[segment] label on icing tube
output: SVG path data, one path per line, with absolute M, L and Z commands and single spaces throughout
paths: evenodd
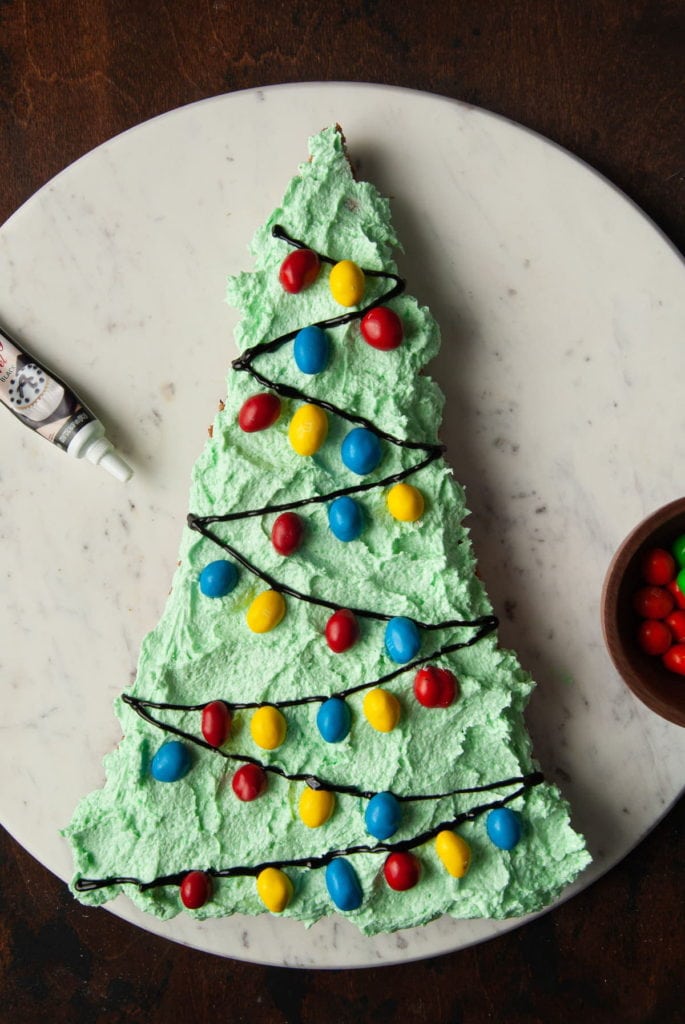
M 32 357 L 21 351 L 5 333 L 0 330 L 0 401 L 26 425 L 53 443 L 66 450 L 71 440 L 84 426 L 96 418 L 71 390 Z
M 101 467 L 123 483 L 132 477 L 133 470 L 117 453 L 107 438 L 102 424 L 68 385 L 22 348 L 0 327 L 0 401 L 25 425 L 73 457 L 85 459 Z

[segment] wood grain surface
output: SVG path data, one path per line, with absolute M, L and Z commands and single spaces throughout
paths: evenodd
M 389 0 L 236 0 L 0 0 L 0 222 L 70 162 L 124 129 L 183 104 L 236 89 L 300 80 L 339 80 L 381 82 L 435 92 L 485 107 L 541 132 L 596 167 L 645 210 L 678 247 L 685 245 L 685 154 L 683 150 L 685 8 L 681 0 L 443 0 L 439 3 Z M 363 1021 L 444 1024 L 581 1022 L 655 1024 L 685 1021 L 682 990 L 685 959 L 684 841 L 685 806 L 683 800 L 633 853 L 589 890 L 535 922 L 481 946 L 413 965 L 344 972 L 311 972 L 259 967 L 197 953 L 148 935 L 101 910 L 88 910 L 75 903 L 64 886 L 3 833 L 0 881 L 0 1021 L 32 1024 L 48 1017 L 53 1022 L 245 1022 L 249 1024 L 358 1024 Z

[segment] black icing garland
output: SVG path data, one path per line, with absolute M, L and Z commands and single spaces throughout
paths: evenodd
M 254 368 L 256 357 L 275 351 L 294 339 L 299 331 L 298 327 L 266 343 L 249 348 L 231 364 L 235 370 L 248 372 L 258 383 L 283 397 L 305 401 L 371 431 L 381 439 L 400 447 L 424 452 L 426 456 L 415 465 L 377 481 L 359 483 L 327 493 L 289 502 L 220 515 L 200 516 L 189 512 L 187 519 L 188 526 L 225 550 L 245 568 L 277 591 L 303 601 L 335 611 L 345 608 L 360 618 L 388 621 L 394 616 L 372 610 L 352 608 L 295 590 L 254 565 L 240 552 L 210 529 L 213 524 L 287 511 L 400 482 L 442 456 L 446 446 L 397 438 L 366 419 L 289 385 L 271 380 Z M 324 867 L 336 858 L 361 853 L 388 853 L 410 850 L 426 842 L 445 829 L 452 829 L 489 811 L 504 806 L 545 780 L 541 772 L 535 772 L 479 786 L 456 789 L 442 794 L 394 795 L 398 802 L 438 800 L 468 793 L 485 792 L 521 784 L 514 793 L 489 803 L 478 805 L 412 838 L 396 842 L 352 846 L 313 857 L 272 861 L 253 866 L 235 866 L 227 869 L 205 868 L 204 873 L 214 878 L 256 876 L 267 867 Z M 344 698 L 360 691 L 386 683 L 404 673 L 450 653 L 470 646 L 497 629 L 498 619 L 493 614 L 470 620 L 455 619 L 436 623 L 414 622 L 422 630 L 471 627 L 477 630 L 469 639 L 449 643 L 376 679 L 327 695 L 313 695 L 275 702 L 224 702 L 231 710 L 260 708 L 266 705 L 278 708 L 323 702 L 333 697 Z M 202 711 L 208 704 L 187 705 L 148 701 L 123 693 L 122 700 L 148 723 L 231 760 L 253 765 L 287 780 L 305 782 L 310 788 L 370 799 L 377 794 L 356 787 L 332 783 L 309 773 L 289 774 L 276 765 L 266 764 L 251 756 L 226 752 L 171 724 L 160 721 L 148 710 Z M 363 308 L 318 322 L 312 326 L 329 329 L 360 319 L 370 310 L 384 304 L 404 291 L 406 283 L 396 274 L 363 268 L 364 276 L 393 280 L 394 286 Z M 179 885 L 191 869 L 145 881 L 136 878 L 79 879 L 73 884 L 77 891 L 86 892 L 114 885 L 133 884 L 143 891 L 171 884 Z M 296 248 L 308 248 L 305 243 L 289 236 L 281 226 L 275 225 L 271 234 Z M 320 261 L 333 265 L 337 261 L 318 252 Z

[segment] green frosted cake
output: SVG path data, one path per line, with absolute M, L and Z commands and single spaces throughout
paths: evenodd
M 165 919 L 184 911 L 200 918 L 269 912 L 311 923 L 340 912 L 368 935 L 421 924 L 446 913 L 458 918 L 515 916 L 538 909 L 552 901 L 589 861 L 583 840 L 570 826 L 567 803 L 534 763 L 522 715 L 533 684 L 514 654 L 498 647 L 496 619 L 479 577 L 466 527 L 464 494 L 445 461 L 438 436 L 444 399 L 424 369 L 439 349 L 439 331 L 429 311 L 408 294 L 391 256 L 397 244 L 386 199 L 351 173 L 340 131 L 333 126 L 310 140 L 311 155 L 252 244 L 254 268 L 229 280 L 228 299 L 242 314 L 235 336 L 240 353 L 228 376 L 227 395 L 193 471 L 188 514 L 171 593 L 158 625 L 143 641 L 135 683 L 115 704 L 125 738 L 106 759 L 106 784 L 82 800 L 65 832 L 76 857 L 73 891 L 85 904 L 101 904 L 123 891 L 141 908 Z

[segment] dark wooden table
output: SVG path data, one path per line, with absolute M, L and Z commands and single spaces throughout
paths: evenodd
M 71 161 L 122 130 L 180 105 L 235 89 L 296 80 L 352 80 L 382 82 L 440 93 L 497 111 L 548 136 L 599 169 L 642 207 L 681 250 L 685 241 L 682 57 L 685 43 L 685 7 L 677 0 L 444 0 L 440 3 L 367 0 L 285 2 L 250 0 L 0 0 L 0 222 Z M 683 980 L 685 957 L 684 843 L 685 805 L 682 801 L 638 848 L 592 888 L 535 922 L 481 946 L 414 965 L 353 972 L 300 972 L 254 966 L 197 953 L 148 935 L 101 910 L 87 910 L 73 901 L 64 886 L 3 833 L 0 884 L 0 1021 L 25 1022 L 213 1021 L 317 1024 L 374 1021 L 534 1024 L 567 1021 L 665 1023 L 684 1021 Z

